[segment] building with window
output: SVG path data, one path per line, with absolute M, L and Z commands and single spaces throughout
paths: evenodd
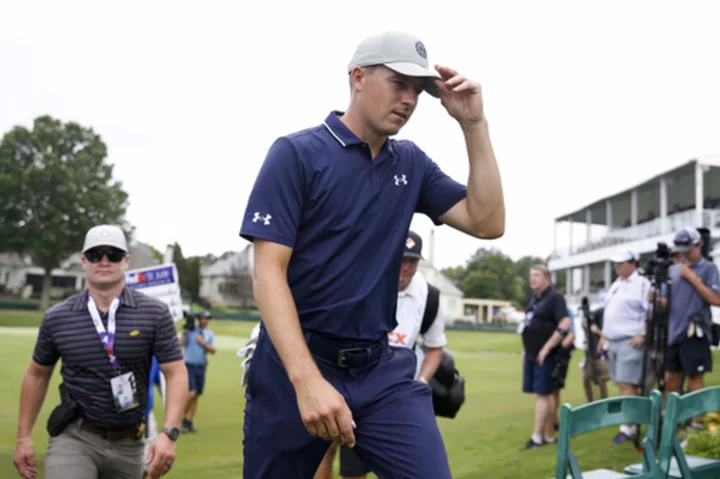
M 39 298 L 42 293 L 44 277 L 44 269 L 34 263 L 29 255 L 19 255 L 15 253 L 0 253 L 0 293 L 15 296 L 22 296 Z M 51 271 L 51 298 L 61 298 L 87 287 L 80 253 L 76 253 L 63 260 L 58 268 Z M 130 250 L 130 260 L 129 269 L 143 268 L 157 265 L 161 263 L 150 245 L 131 239 L 128 246 Z

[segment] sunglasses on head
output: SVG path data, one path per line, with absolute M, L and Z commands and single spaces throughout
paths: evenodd
M 125 252 L 119 249 L 115 248 L 94 248 L 87 251 L 84 255 L 90 263 L 97 263 L 101 261 L 104 256 L 106 256 L 110 262 L 115 263 L 119 262 L 126 256 Z

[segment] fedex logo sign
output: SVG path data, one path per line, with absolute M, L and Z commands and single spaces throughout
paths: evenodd
M 133 288 L 145 288 L 155 286 L 177 283 L 177 279 L 172 266 L 159 266 L 157 267 L 148 268 L 141 271 L 135 271 L 126 273 L 125 280 L 127 286 Z
M 137 274 L 132 274 L 127 277 L 125 282 L 129 285 L 135 285 L 142 284 L 147 282 L 147 275 L 143 273 L 135 273 Z

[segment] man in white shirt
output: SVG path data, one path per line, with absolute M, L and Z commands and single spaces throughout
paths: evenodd
M 417 272 L 418 264 L 422 257 L 422 238 L 411 230 L 406 240 L 403 260 L 400 273 L 398 298 L 396 312 L 398 325 L 389 335 L 389 344 L 394 347 L 414 349 L 417 359 L 417 365 L 414 375 L 415 380 L 427 383 L 435 374 L 440 364 L 447 341 L 445 333 L 445 319 L 442 309 L 438 304 L 437 313 L 431 324 L 424 333 L 421 331 L 430 289 L 430 285 L 422 274 Z M 364 479 L 369 471 L 353 449 L 343 445 L 340 454 L 340 474 L 345 479 Z M 313 479 L 332 479 L 332 466 L 337 447 L 334 443 L 329 449 Z M 422 340 L 417 339 L 422 335 Z
M 649 308 L 648 294 L 651 286 L 651 282 L 637 271 L 639 256 L 635 251 L 625 251 L 611 257 L 618 277 L 608 290 L 603 318 L 602 337 L 598 345 L 598 352 L 602 352 L 606 343 L 612 381 L 617 385 L 621 396 L 638 396 L 638 388 L 642 382 L 646 325 Z M 620 444 L 629 440 L 635 434 L 636 426 L 623 424 L 614 439 L 615 444 Z

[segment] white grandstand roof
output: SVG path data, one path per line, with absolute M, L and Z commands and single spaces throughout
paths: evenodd
M 578 209 L 570 213 L 561 215 L 554 220 L 557 221 L 567 221 L 580 222 L 584 223 L 586 219 L 584 212 L 588 209 L 592 209 L 596 208 L 604 210 L 606 200 L 617 198 L 630 193 L 633 189 L 643 189 L 651 186 L 655 186 L 661 177 L 674 176 L 680 176 L 693 171 L 697 163 L 713 169 L 720 169 L 720 153 L 690 159 L 686 162 L 668 170 L 657 174 L 652 177 L 637 184 L 597 200 Z M 593 218 L 597 217 L 594 214 Z M 600 216 L 604 217 L 604 214 Z

